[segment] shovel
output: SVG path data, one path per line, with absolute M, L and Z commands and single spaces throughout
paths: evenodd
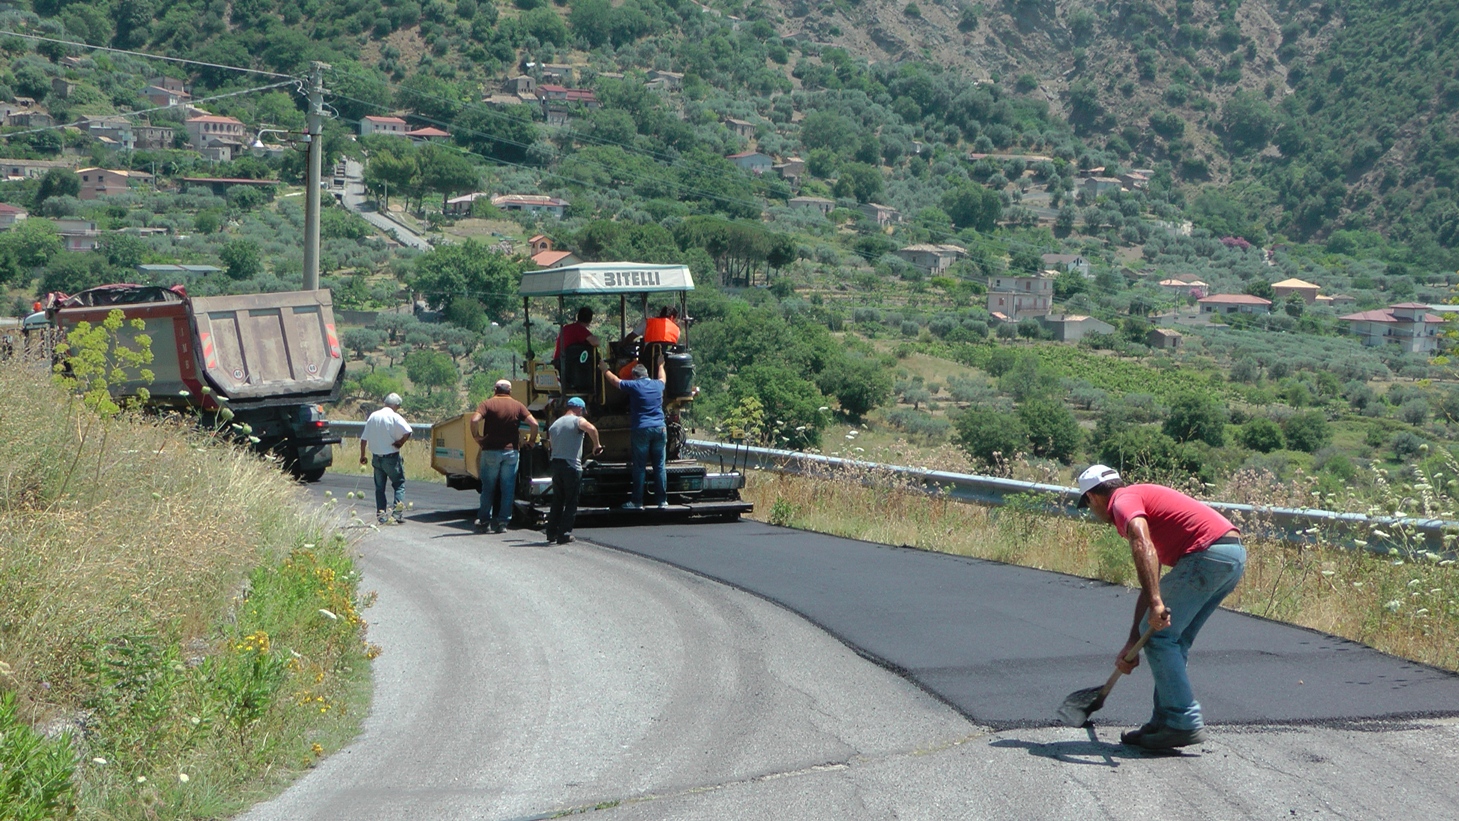
M 1103 686 L 1082 689 L 1071 693 L 1064 701 L 1058 712 L 1058 717 L 1067 727 L 1080 727 L 1086 724 L 1091 714 L 1101 709 L 1107 697 L 1123 673 L 1117 668 Z M 1133 661 L 1154 632 L 1154 626 L 1148 626 L 1136 643 L 1124 657 L 1125 661 Z

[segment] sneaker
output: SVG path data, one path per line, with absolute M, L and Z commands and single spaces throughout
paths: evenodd
M 550 544 L 555 542 L 557 538 L 556 534 L 544 532 L 544 538 L 546 542 Z
M 473 520 L 473 528 L 478 532 L 483 532 L 487 530 L 489 526 L 489 523 L 480 519 Z
M 663 511 L 668 509 L 667 503 L 661 502 L 655 506 L 657 510 Z
M 1150 733 L 1143 734 L 1139 737 L 1138 744 L 1141 748 L 1152 750 L 1165 750 L 1189 746 L 1201 743 L 1207 739 L 1203 728 L 1198 728 L 1187 730 L 1182 730 L 1166 727 L 1162 727 Z
M 403 502 L 397 502 L 393 509 L 393 517 L 396 524 L 403 524 L 405 506 Z
M 379 510 L 377 513 L 377 524 L 384 525 L 389 523 L 389 515 L 387 511 L 383 510 Z
M 643 509 L 641 505 L 637 503 L 630 501 L 622 505 L 620 509 L 625 510 L 634 510 L 634 511 Z
M 494 522 L 491 527 L 489 532 L 495 534 L 503 534 L 506 530 L 506 524 L 502 522 Z
M 1151 722 L 1143 725 L 1139 728 L 1122 733 L 1120 738 L 1122 744 L 1133 746 L 1139 746 L 1141 738 L 1154 733 L 1160 729 L 1158 725 Z
M 575 538 L 570 534 L 560 536 L 556 540 L 556 544 L 561 545 L 569 544 L 575 542 Z

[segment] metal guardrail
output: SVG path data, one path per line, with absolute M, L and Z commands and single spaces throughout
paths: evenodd
M 1078 490 L 1071 487 L 868 462 L 805 453 L 689 439 L 685 446 L 695 458 L 705 461 L 719 461 L 773 472 L 818 476 L 859 476 L 862 483 L 873 484 L 892 482 L 933 495 L 987 505 L 1005 505 L 1010 497 L 1031 495 L 1053 497 L 1047 505 L 1049 512 L 1072 516 L 1087 515 L 1077 509 Z M 1380 553 L 1394 547 L 1404 552 L 1428 550 L 1446 558 L 1455 559 L 1454 549 L 1444 541 L 1459 536 L 1459 521 L 1359 514 L 1312 509 L 1296 509 L 1221 502 L 1208 502 L 1249 534 L 1304 544 L 1323 542 L 1365 547 Z
M 798 475 L 847 478 L 856 475 L 863 484 L 896 483 L 922 492 L 966 502 L 996 506 L 1006 504 L 1011 496 L 1053 497 L 1046 505 L 1049 512 L 1074 517 L 1087 515 L 1076 508 L 1078 493 L 1074 487 L 875 463 L 807 453 L 699 440 L 686 440 L 685 453 L 703 462 Z M 1206 502 L 1223 513 L 1247 533 L 1294 543 L 1311 544 L 1319 540 L 1382 552 L 1395 548 L 1405 552 L 1429 551 L 1450 559 L 1456 558 L 1454 548 L 1444 540 L 1459 537 L 1459 521 L 1359 514 L 1312 509 L 1268 507 L 1222 502 Z M 359 437 L 364 422 L 330 420 L 330 428 L 344 437 Z M 432 425 L 412 424 L 413 436 L 427 439 Z
M 327 423 L 332 431 L 344 437 L 357 438 L 362 434 L 365 422 L 359 421 L 345 421 L 331 420 Z M 424 439 L 429 437 L 433 426 L 429 424 L 411 424 L 413 438 L 419 438 Z

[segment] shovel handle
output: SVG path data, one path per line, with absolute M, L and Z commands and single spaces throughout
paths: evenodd
M 1144 631 L 1137 641 L 1130 650 L 1124 657 L 1124 661 L 1131 662 L 1135 661 L 1138 656 L 1139 651 L 1144 647 L 1155 631 L 1154 625 L 1149 625 Z
M 1124 657 L 1126 662 L 1134 661 L 1138 656 L 1139 651 L 1143 648 L 1155 631 L 1152 624 L 1146 628 L 1135 644 Z M 1116 668 L 1101 690 L 1102 696 L 1107 696 L 1119 679 L 1124 674 L 1120 669 Z

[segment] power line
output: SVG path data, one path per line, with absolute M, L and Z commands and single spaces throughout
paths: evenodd
M 175 57 L 151 54 L 143 52 L 96 45 L 26 33 L 4 30 L 0 30 L 0 35 L 9 35 L 28 39 L 54 43 L 80 48 L 152 59 L 238 72 L 249 73 L 278 78 L 289 78 L 291 75 L 254 69 Z
M 194 103 L 203 103 L 297 84 L 297 80 L 290 79 L 286 81 L 269 85 L 216 95 L 195 100 Z M 3 133 L 0 137 L 9 138 L 79 126 L 84 120 L 79 120 L 69 123 L 57 124 L 20 131 Z M 175 108 L 177 106 L 162 106 L 142 110 L 106 115 L 94 115 L 97 116 L 127 118 Z

